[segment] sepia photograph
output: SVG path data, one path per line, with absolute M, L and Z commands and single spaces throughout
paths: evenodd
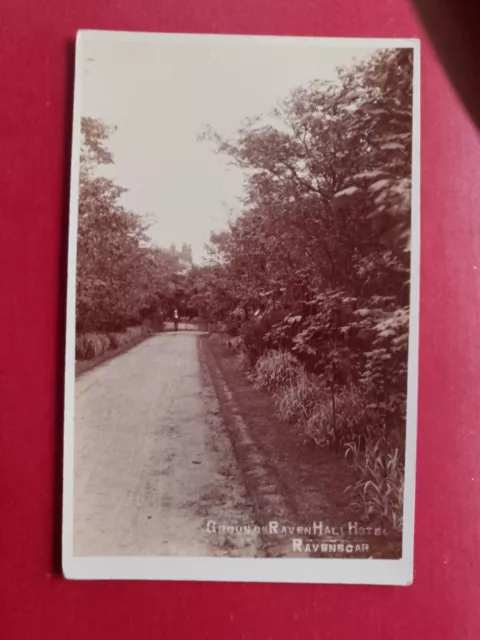
M 134 33 L 82 31 L 77 35 L 69 237 L 65 396 L 63 528 L 63 566 L 65 577 L 84 579 L 141 579 L 412 584 L 413 564 L 419 293 L 419 48 L 416 40 L 396 40 Z

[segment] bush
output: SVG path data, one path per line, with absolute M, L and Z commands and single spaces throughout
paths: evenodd
M 296 378 L 303 369 L 301 365 L 293 355 L 285 351 L 273 351 L 268 352 L 259 358 L 256 363 L 254 373 L 254 379 L 257 386 L 265 388 L 270 391 L 275 391 L 295 382 Z
M 277 405 L 279 417 L 283 420 L 290 422 L 296 423 L 299 429 L 303 430 L 316 405 L 321 401 L 323 395 L 323 391 L 307 372 L 303 368 L 299 368 L 296 377 L 277 393 Z
M 78 335 L 76 339 L 76 360 L 88 360 L 99 356 L 111 349 L 115 349 L 127 346 L 139 340 L 141 337 L 150 333 L 150 329 L 142 325 L 143 326 L 129 327 L 123 332 L 112 332 L 107 334 L 99 333 L 87 333 Z
M 372 431 L 381 428 L 380 421 L 380 416 L 371 409 L 361 387 L 352 384 L 336 390 L 326 389 L 321 400 L 315 404 L 306 425 L 306 434 L 318 444 L 328 444 L 345 446 L 353 442 L 363 447 Z
M 125 334 L 118 332 L 113 332 L 109 334 L 108 335 L 111 349 L 116 349 L 124 345 L 125 343 Z
M 105 334 L 89 333 L 78 336 L 76 340 L 76 358 L 80 360 L 90 359 L 102 354 L 108 349 L 110 344 L 108 336 Z

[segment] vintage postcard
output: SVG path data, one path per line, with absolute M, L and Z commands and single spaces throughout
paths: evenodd
M 81 31 L 77 37 L 70 219 L 65 404 L 63 566 L 65 577 L 81 579 L 144 579 L 411 584 L 413 571 L 419 284 L 419 46 L 416 40 L 339 39 L 163 34 Z

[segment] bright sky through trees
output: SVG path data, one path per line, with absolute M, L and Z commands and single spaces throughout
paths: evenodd
M 130 42 L 88 39 L 85 44 L 85 54 L 82 115 L 102 120 L 108 125 L 116 125 L 118 129 L 108 142 L 116 163 L 102 169 L 107 176 L 128 189 L 122 200 L 128 208 L 140 214 L 151 213 L 152 224 L 150 234 L 155 243 L 164 247 L 185 242 L 192 245 L 195 261 L 201 261 L 211 231 L 223 228 L 242 193 L 243 178 L 239 169 L 228 167 L 225 157 L 215 155 L 213 144 L 198 141 L 198 136 L 207 124 L 223 135 L 233 134 L 245 118 L 267 113 L 294 88 L 306 85 L 314 79 L 334 79 L 336 67 L 351 64 L 371 55 L 371 46 L 352 47 L 324 45 L 313 47 L 310 41 L 292 46 L 258 39 L 222 40 L 205 39 L 201 44 Z

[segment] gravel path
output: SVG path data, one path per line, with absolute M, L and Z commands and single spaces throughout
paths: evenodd
M 207 531 L 207 520 L 235 525 L 253 524 L 253 514 L 241 480 L 229 440 L 221 421 L 217 399 L 206 370 L 200 365 L 197 352 L 198 334 L 190 332 L 160 334 L 149 339 L 133 349 L 82 375 L 76 381 L 75 466 L 75 518 L 74 555 L 163 555 L 250 556 L 261 555 L 259 536 L 234 536 L 213 534 Z

